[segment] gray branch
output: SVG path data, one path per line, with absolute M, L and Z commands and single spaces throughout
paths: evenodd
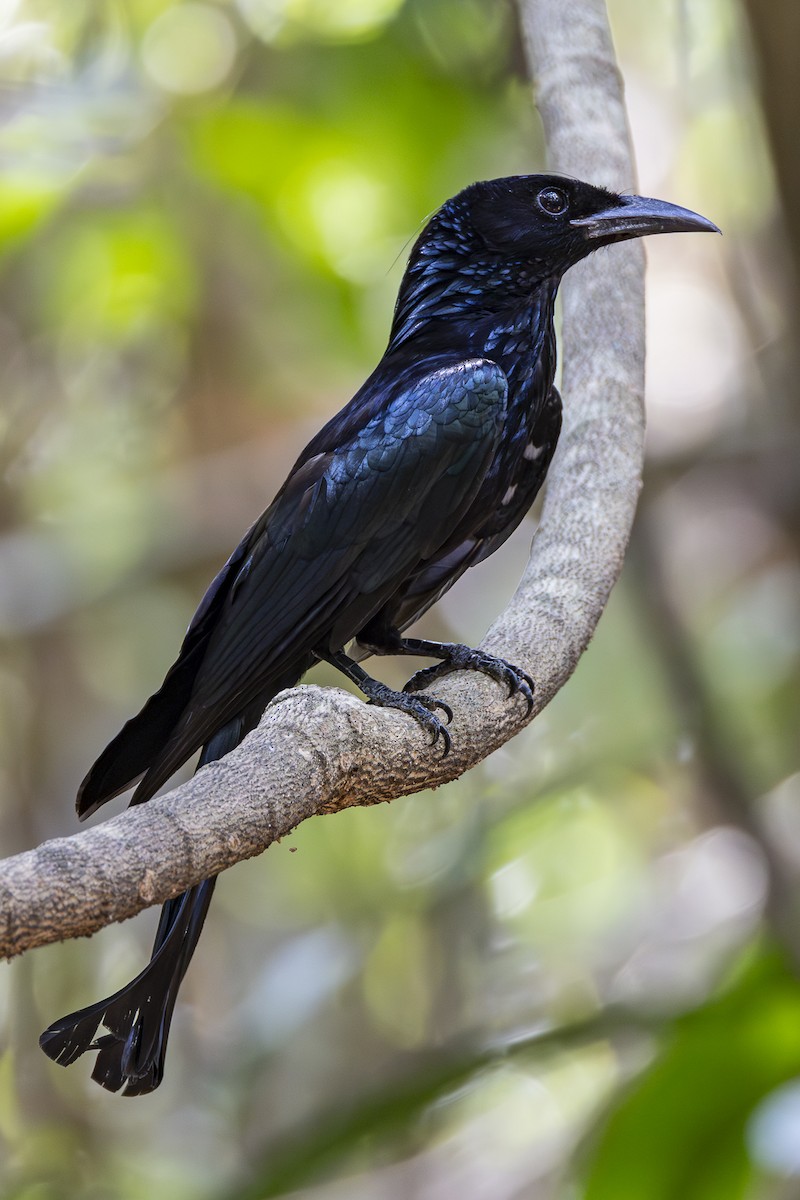
M 166 795 L 71 837 L 54 840 L 0 863 L 0 953 L 9 957 L 35 946 L 88 934 L 174 895 L 245 858 L 259 854 L 310 816 L 393 799 L 455 779 L 521 730 L 530 718 L 521 699 L 508 701 L 500 687 L 480 676 L 457 674 L 435 686 L 454 711 L 452 754 L 443 761 L 411 717 L 370 707 L 340 689 L 302 686 L 279 695 L 241 746 Z M 528 670 L 536 681 L 535 716 L 567 681 L 591 637 L 620 570 L 633 519 L 643 456 L 643 257 L 640 245 L 632 242 L 572 269 L 563 287 L 563 387 L 565 427 L 549 477 L 546 502 L 529 563 L 515 596 L 487 634 L 483 646 Z M 520 0 L 521 18 L 553 169 L 621 190 L 633 185 L 633 168 L 621 84 L 602 0 Z

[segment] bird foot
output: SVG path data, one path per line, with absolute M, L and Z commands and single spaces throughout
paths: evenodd
M 533 702 L 534 681 L 528 673 L 502 659 L 460 644 L 449 644 L 447 648 L 447 657 L 437 664 L 418 670 L 404 686 L 404 692 L 417 692 L 450 672 L 457 670 L 477 671 L 488 676 L 508 688 L 509 698 L 519 692 L 527 703 L 528 713 L 532 710 Z
M 410 696 L 406 691 L 398 692 L 375 680 L 370 680 L 358 683 L 360 688 L 372 703 L 382 707 L 398 709 L 411 715 L 423 729 L 429 733 L 431 747 L 441 738 L 443 747 L 442 758 L 447 757 L 451 750 L 452 740 L 445 726 L 436 714 L 436 709 L 442 710 L 448 724 L 453 720 L 453 710 L 444 702 L 428 696 Z

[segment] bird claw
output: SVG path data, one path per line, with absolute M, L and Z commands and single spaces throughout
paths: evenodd
M 446 703 L 438 699 L 433 698 L 430 703 L 435 707 L 441 709 L 445 715 L 447 725 L 451 724 L 454 716 L 452 708 Z M 424 703 L 426 703 L 427 697 L 420 696 L 415 698 Z
M 414 693 L 422 690 L 438 679 L 449 673 L 453 669 L 448 661 L 444 661 L 419 670 L 404 684 L 403 692 Z
M 446 758 L 450 753 L 452 746 L 452 738 L 445 725 L 436 714 L 437 708 L 443 712 L 447 725 L 453 721 L 453 710 L 447 703 L 430 696 L 412 696 L 404 692 L 397 692 L 380 684 L 370 695 L 370 702 L 382 707 L 394 708 L 407 713 L 415 719 L 420 726 L 430 734 L 430 744 L 433 748 L 441 738 L 443 747 L 442 758 Z
M 442 677 L 456 670 L 472 670 L 486 675 L 508 689 L 508 699 L 519 693 L 526 702 L 528 715 L 532 710 L 534 701 L 533 696 L 535 685 L 533 679 L 527 672 L 500 658 L 463 646 L 454 646 L 451 654 L 443 661 L 417 671 L 404 686 L 404 692 L 416 693 Z
M 505 681 L 508 686 L 508 699 L 518 693 L 522 695 L 526 702 L 528 713 L 532 710 L 534 701 L 533 696 L 535 685 L 533 679 L 528 673 L 506 662 L 507 671 Z

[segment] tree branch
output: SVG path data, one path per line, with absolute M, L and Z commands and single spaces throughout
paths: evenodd
M 443 761 L 410 717 L 371 707 L 340 689 L 302 686 L 278 696 L 240 747 L 166 795 L 74 836 L 55 840 L 0 864 L 0 954 L 10 957 L 32 947 L 82 935 L 131 916 L 264 849 L 312 815 L 385 801 L 452 780 L 484 758 L 528 723 L 524 702 L 507 700 L 498 685 L 480 676 L 459 674 L 435 686 L 454 711 L 452 754 Z M 545 507 L 528 568 L 510 604 L 488 632 L 484 646 L 527 669 L 537 681 L 534 714 L 547 704 L 570 676 L 589 641 L 620 570 L 634 514 L 643 455 L 643 258 L 640 244 L 632 242 L 571 270 L 563 287 L 563 385 L 565 425 L 549 478 Z M 521 0 L 521 17 L 553 168 L 622 190 L 632 184 L 633 170 L 622 93 L 602 0 Z

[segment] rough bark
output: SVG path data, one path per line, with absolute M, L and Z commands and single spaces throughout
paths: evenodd
M 255 856 L 310 816 L 385 801 L 452 780 L 483 759 L 531 720 L 521 699 L 508 701 L 499 687 L 483 677 L 458 674 L 435 686 L 454 711 L 452 754 L 444 761 L 410 717 L 370 707 L 340 689 L 303 686 L 280 695 L 268 708 L 260 725 L 236 750 L 168 794 L 72 837 L 55 840 L 0 864 L 0 953 L 9 957 L 34 946 L 83 935 L 130 916 L 247 857 Z M 563 287 L 563 387 L 565 426 L 549 478 L 546 502 L 528 566 L 514 598 L 486 635 L 484 646 L 529 670 L 536 681 L 535 716 L 569 678 L 590 639 L 621 567 L 638 495 L 643 454 L 643 373 L 644 351 L 643 260 L 641 247 L 635 242 L 594 257 L 569 273 Z M 622 93 L 603 0 L 523 0 L 520 14 L 553 169 L 623 190 L 633 185 L 633 168 Z

